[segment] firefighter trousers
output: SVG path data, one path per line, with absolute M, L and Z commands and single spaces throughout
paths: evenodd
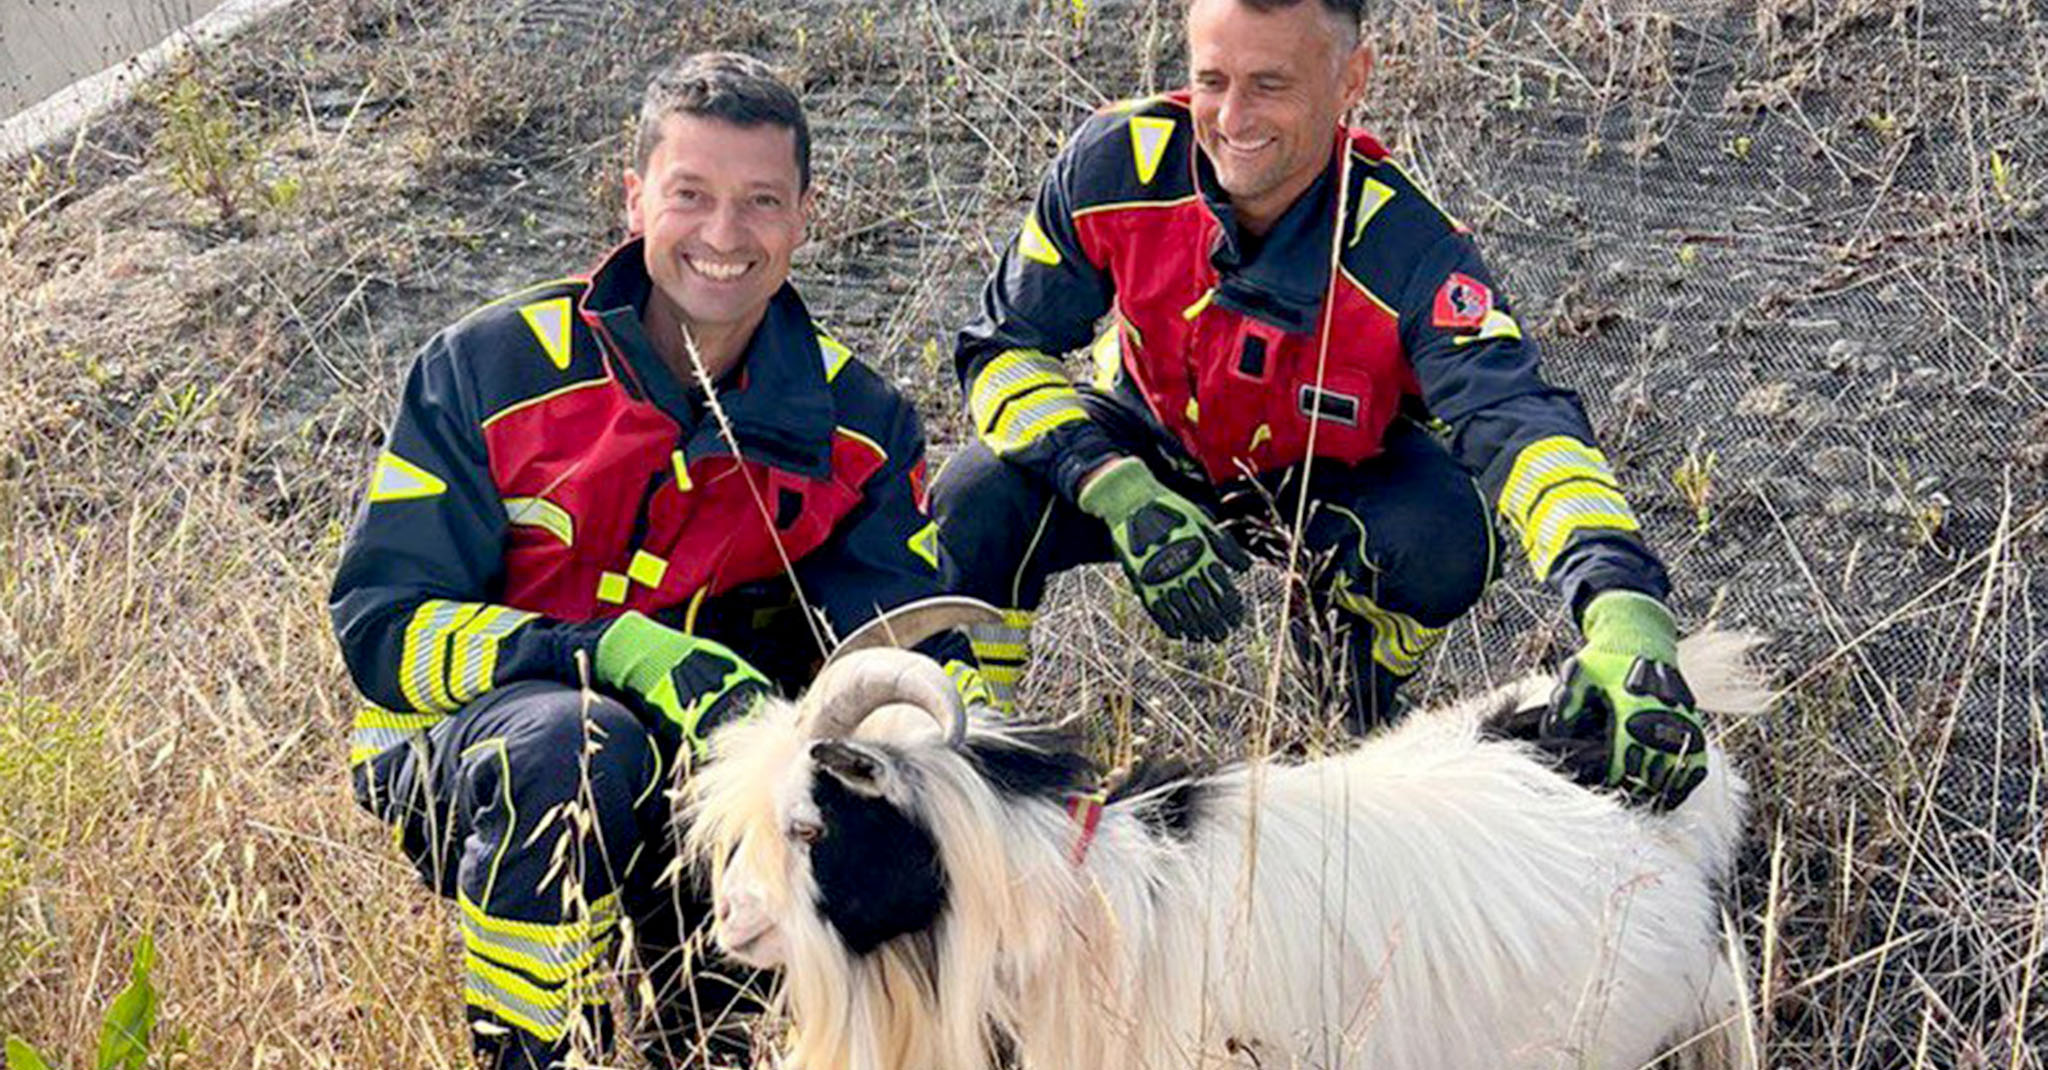
M 650 730 L 619 701 L 557 683 L 532 681 L 495 688 L 426 731 L 355 767 L 358 799 L 390 825 L 426 884 L 455 902 L 465 956 L 465 1003 L 483 1065 L 506 1070 L 548 1070 L 575 1049 L 599 1059 L 614 1043 L 607 976 L 624 972 L 627 996 L 654 994 L 635 1037 L 655 1067 L 745 1066 L 747 1020 L 758 1006 L 759 981 L 706 953 L 708 899 L 687 877 L 672 873 L 675 841 L 666 789 L 673 780 L 679 740 L 671 733 Z
M 1308 590 L 1317 620 L 1334 619 L 1342 653 L 1339 673 L 1349 728 L 1360 734 L 1396 715 L 1396 692 L 1443 636 L 1447 625 L 1475 605 L 1498 568 L 1495 529 L 1473 477 L 1424 425 L 1400 417 L 1390 426 L 1380 454 L 1354 466 L 1319 457 L 1310 468 L 1306 520 L 1301 540 Z M 933 483 L 932 498 L 944 582 L 949 590 L 987 601 L 1005 610 L 1005 625 L 977 628 L 973 637 L 984 677 L 1005 703 L 1013 700 L 1029 655 L 1029 629 L 1051 576 L 1080 565 L 1114 560 L 1115 550 L 1105 525 L 1060 496 L 1050 484 L 975 442 L 951 459 Z M 1125 397 L 1084 389 L 1082 399 L 1095 422 L 1127 453 L 1143 459 L 1165 485 L 1205 508 L 1255 553 L 1270 560 L 1282 559 L 1302 480 L 1299 465 L 1217 488 L 1185 452 Z M 1306 665 L 1325 660 L 1314 647 L 1312 627 L 1296 629 L 1294 639 Z

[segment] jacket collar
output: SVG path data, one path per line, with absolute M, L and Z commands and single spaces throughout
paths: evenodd
M 773 296 L 738 365 L 715 385 L 717 397 L 745 456 L 814 479 L 830 472 L 831 438 L 836 422 L 815 327 L 803 300 L 787 282 Z M 635 238 L 611 252 L 591 275 L 582 310 L 628 389 L 657 406 L 681 427 L 687 459 L 732 453 L 731 447 L 696 384 L 679 381 L 658 355 L 645 331 L 643 316 L 653 286 L 644 266 L 643 240 Z
M 1203 203 L 1220 227 L 1210 260 L 1220 277 L 1215 300 L 1222 306 L 1292 333 L 1313 332 L 1329 282 L 1330 237 L 1334 216 L 1338 154 L 1345 138 L 1333 138 L 1333 151 L 1324 169 L 1262 239 L 1254 240 L 1244 233 L 1207 157 L 1198 145 L 1193 147 L 1195 180 Z

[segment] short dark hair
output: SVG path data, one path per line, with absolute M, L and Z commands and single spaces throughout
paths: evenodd
M 1355 33 L 1360 31 L 1367 7 L 1367 0 L 1318 0 L 1326 12 L 1336 16 Z M 1292 7 L 1306 0 L 1236 0 L 1244 5 L 1262 13 Z M 1186 0 L 1190 6 L 1194 0 Z
M 775 126 L 793 131 L 801 191 L 809 189 L 811 177 L 809 125 L 795 91 L 760 59 L 734 52 L 702 52 L 683 58 L 654 75 L 643 95 L 634 147 L 635 167 L 644 171 L 662 135 L 662 127 L 671 115 L 685 115 L 712 118 L 742 127 Z

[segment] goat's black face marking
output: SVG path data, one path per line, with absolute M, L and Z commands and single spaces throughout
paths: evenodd
M 864 954 L 895 937 L 930 928 L 945 903 L 947 883 L 935 842 L 927 829 L 882 798 L 854 790 L 840 777 L 840 752 L 854 754 L 865 767 L 854 783 L 871 787 L 876 771 L 872 759 L 846 748 L 820 748 L 813 749 L 819 765 L 812 792 L 824 832 L 809 846 L 812 872 L 819 888 L 817 908 L 855 954 Z

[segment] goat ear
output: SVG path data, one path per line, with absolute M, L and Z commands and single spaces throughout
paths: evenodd
M 878 793 L 882 766 L 878 758 L 860 748 L 841 740 L 828 739 L 814 742 L 810 749 L 810 754 L 818 769 L 850 788 L 869 794 Z

